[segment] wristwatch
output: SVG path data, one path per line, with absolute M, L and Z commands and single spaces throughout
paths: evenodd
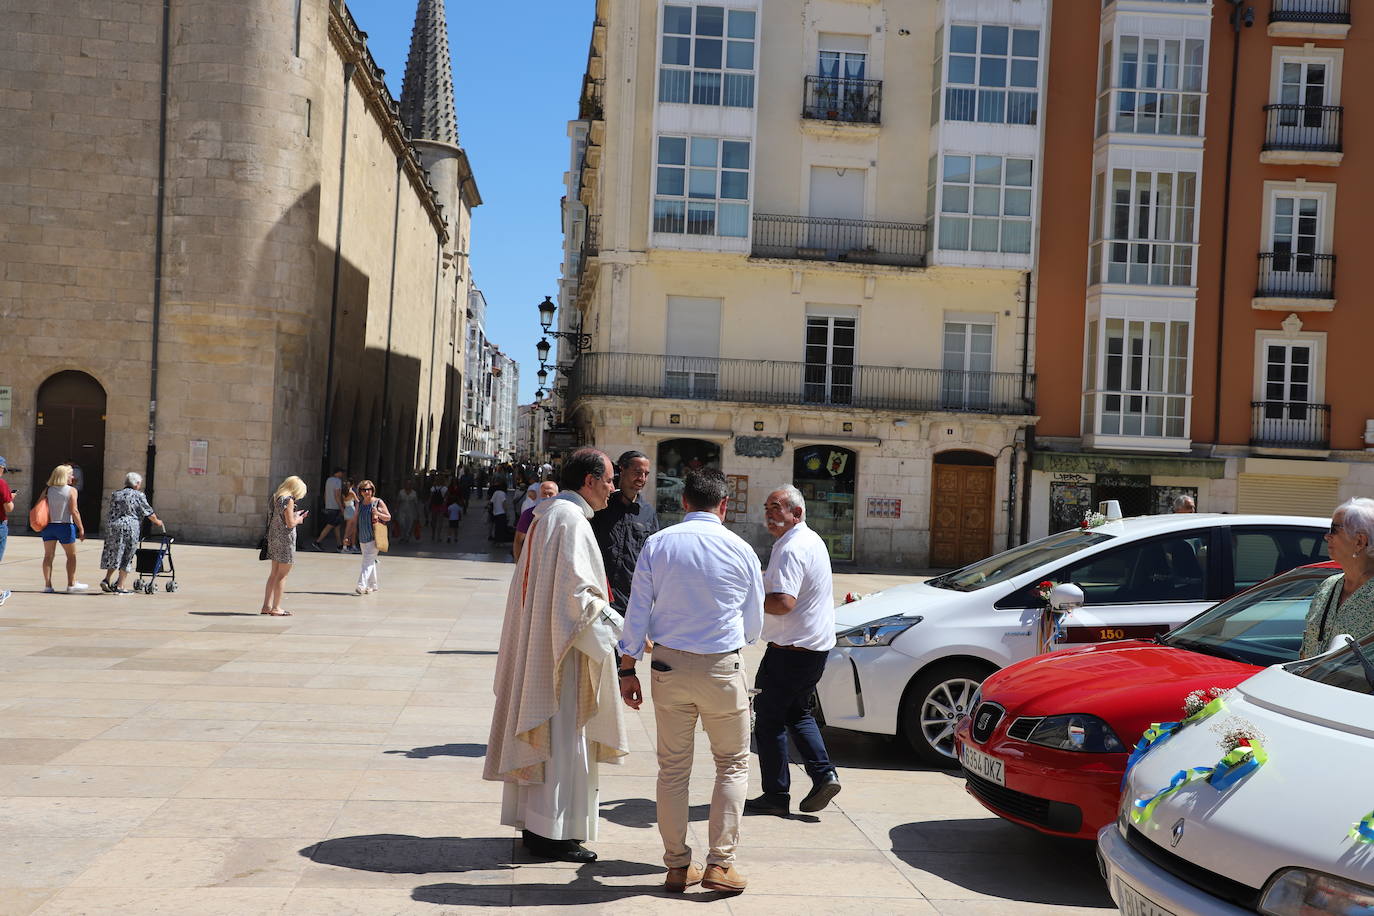
M 618 677 L 623 678 L 636 676 L 636 670 L 633 666 L 628 668 L 618 668 Z

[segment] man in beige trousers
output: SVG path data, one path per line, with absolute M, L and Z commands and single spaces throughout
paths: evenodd
M 740 821 L 747 792 L 749 757 L 748 693 L 739 649 L 758 640 L 762 629 L 764 590 L 758 558 L 746 542 L 723 525 L 728 496 L 725 478 L 718 469 L 701 469 L 688 472 L 681 501 L 687 513 L 682 522 L 649 537 L 638 558 L 619 648 L 620 694 L 631 708 L 640 709 L 643 696 L 635 665 L 646 649 L 646 640 L 652 641 L 651 681 L 658 740 L 657 816 L 665 849 L 666 889 L 678 893 L 699 882 L 706 889 L 739 893 L 748 885 L 735 866 Z M 692 849 L 687 845 L 688 793 L 695 730 L 699 719 L 709 737 L 716 773 L 709 819 L 709 848 L 704 869 L 692 862 Z

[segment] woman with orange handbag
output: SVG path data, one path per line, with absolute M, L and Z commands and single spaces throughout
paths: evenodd
M 41 500 L 45 505 L 46 512 L 39 510 L 33 521 L 42 521 L 41 536 L 44 543 L 44 558 L 42 562 L 42 571 L 45 582 L 44 593 L 55 593 L 52 577 L 56 547 L 60 542 L 66 555 L 67 593 L 87 592 L 89 586 L 76 580 L 76 561 L 75 542 L 85 540 L 84 527 L 78 507 L 76 488 L 70 485 L 72 477 L 72 465 L 64 464 L 56 467 L 48 479 L 46 491 Z
M 379 552 L 386 549 L 387 524 L 391 519 L 391 514 L 385 503 L 375 496 L 375 486 L 371 480 L 364 480 L 356 487 L 360 501 L 355 516 L 348 521 L 344 541 L 345 545 L 358 544 L 363 559 L 355 594 L 363 595 L 379 590 L 377 570 Z

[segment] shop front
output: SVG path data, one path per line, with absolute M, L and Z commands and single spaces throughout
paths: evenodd
M 811 445 L 797 448 L 794 453 L 793 482 L 805 499 L 807 525 L 825 540 L 832 561 L 853 561 L 855 557 L 856 483 L 858 468 L 858 453 L 836 445 Z

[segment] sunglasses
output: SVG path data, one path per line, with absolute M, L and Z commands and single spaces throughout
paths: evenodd
M 1327 533 L 1327 536 L 1333 536 L 1339 531 L 1343 530 L 1342 524 L 1332 523 Z
M 359 492 L 374 492 L 374 487 L 363 487 L 359 488 Z

